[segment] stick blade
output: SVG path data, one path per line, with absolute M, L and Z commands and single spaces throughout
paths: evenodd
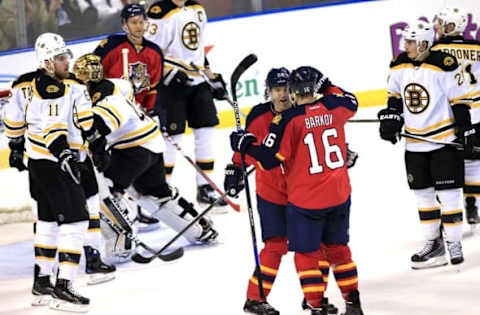
M 184 251 L 183 247 L 181 247 L 169 253 L 165 254 L 161 254 L 157 256 L 147 257 L 143 256 L 138 253 L 135 253 L 131 258 L 131 260 L 137 263 L 142 264 L 147 264 L 151 262 L 156 258 L 166 262 L 172 261 L 180 258 L 184 255 Z
M 238 80 L 243 73 L 244 72 L 259 59 L 257 57 L 256 55 L 252 53 L 245 57 L 238 65 L 235 69 L 231 76 L 231 80 L 230 81 L 232 86 L 232 90 L 235 90 L 234 86 L 238 81 Z

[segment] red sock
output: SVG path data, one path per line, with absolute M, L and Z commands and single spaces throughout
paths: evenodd
M 276 237 L 269 239 L 265 242 L 265 246 L 261 251 L 259 255 L 263 290 L 265 299 L 268 295 L 272 287 L 278 271 L 282 256 L 287 253 L 287 241 L 286 237 Z M 254 272 L 253 276 L 251 277 L 248 285 L 247 294 L 248 299 L 260 301 L 261 300 L 256 273 Z
M 323 274 L 319 267 L 319 262 L 324 262 L 325 258 L 323 253 L 320 249 L 316 251 L 307 253 L 295 253 L 294 260 L 304 296 L 307 302 L 314 307 L 319 307 L 321 303 L 326 287 L 326 284 L 323 279 Z

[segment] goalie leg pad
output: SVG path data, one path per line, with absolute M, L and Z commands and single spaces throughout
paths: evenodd
M 181 197 L 175 192 L 174 196 L 162 200 L 152 196 L 141 196 L 138 202 L 144 208 L 150 211 L 153 216 L 167 225 L 174 230 L 178 232 L 185 228 L 199 213 L 193 208 L 193 205 Z M 195 224 L 190 227 L 183 235 L 190 243 L 203 242 L 207 242 L 216 238 L 218 234 L 212 227 L 212 223 L 208 218 L 203 217 Z

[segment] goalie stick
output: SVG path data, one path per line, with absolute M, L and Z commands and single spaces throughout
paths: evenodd
M 187 155 L 183 151 L 180 147 L 167 132 L 163 126 L 162 133 L 165 139 L 173 145 L 183 156 L 196 170 L 207 182 L 218 194 L 223 196 L 219 198 L 224 200 L 228 205 L 238 212 L 240 211 L 240 206 L 236 203 L 227 198 L 223 191 L 219 188 L 201 168 Z
M 245 157 L 243 153 L 241 156 L 241 166 L 244 178 L 246 199 L 247 199 L 247 206 L 253 247 L 255 263 L 255 271 L 258 281 L 259 294 L 261 299 L 265 299 L 265 295 L 263 289 L 263 284 L 257 245 L 254 217 L 253 216 L 252 204 L 246 168 Z M 235 122 L 237 131 L 243 130 L 241 128 L 240 112 L 237 100 L 236 86 L 239 79 L 244 72 L 257 61 L 258 57 L 254 54 L 250 54 L 243 59 L 234 70 L 231 76 L 231 80 L 230 80 L 233 99 L 233 103 L 235 118 Z
M 98 183 L 99 189 L 99 193 L 103 202 L 110 209 L 110 211 L 117 223 L 113 221 L 110 217 L 100 211 L 99 212 L 100 218 L 114 230 L 134 242 L 136 245 L 141 247 L 152 253 L 156 253 L 157 251 L 139 240 L 137 235 L 133 233 L 133 231 L 130 227 L 127 231 L 123 226 L 129 226 L 129 219 L 125 218 L 122 211 L 114 201 L 110 197 L 103 173 L 98 172 L 94 166 L 94 170 Z M 175 260 L 182 257 L 184 253 L 182 246 L 170 253 L 156 256 L 161 260 L 166 261 Z M 122 226 L 121 222 L 126 223 Z
M 165 245 L 157 252 L 153 256 L 149 257 L 142 256 L 138 253 L 134 254 L 131 259 L 138 263 L 146 264 L 152 261 L 180 237 L 192 226 L 208 213 L 215 205 L 220 200 L 228 194 L 224 192 L 221 197 L 215 200 L 215 202 L 210 205 L 204 210 L 196 217 L 183 229 L 179 232 Z M 248 171 L 247 176 L 251 174 L 256 169 L 252 168 Z

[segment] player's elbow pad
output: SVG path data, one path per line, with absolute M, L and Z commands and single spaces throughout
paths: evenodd
M 261 147 L 253 145 L 252 145 L 248 148 L 247 153 L 253 157 L 259 162 L 260 162 L 262 166 L 265 170 L 269 170 L 274 168 L 280 165 L 281 163 L 270 150 L 266 150 L 263 146 Z

